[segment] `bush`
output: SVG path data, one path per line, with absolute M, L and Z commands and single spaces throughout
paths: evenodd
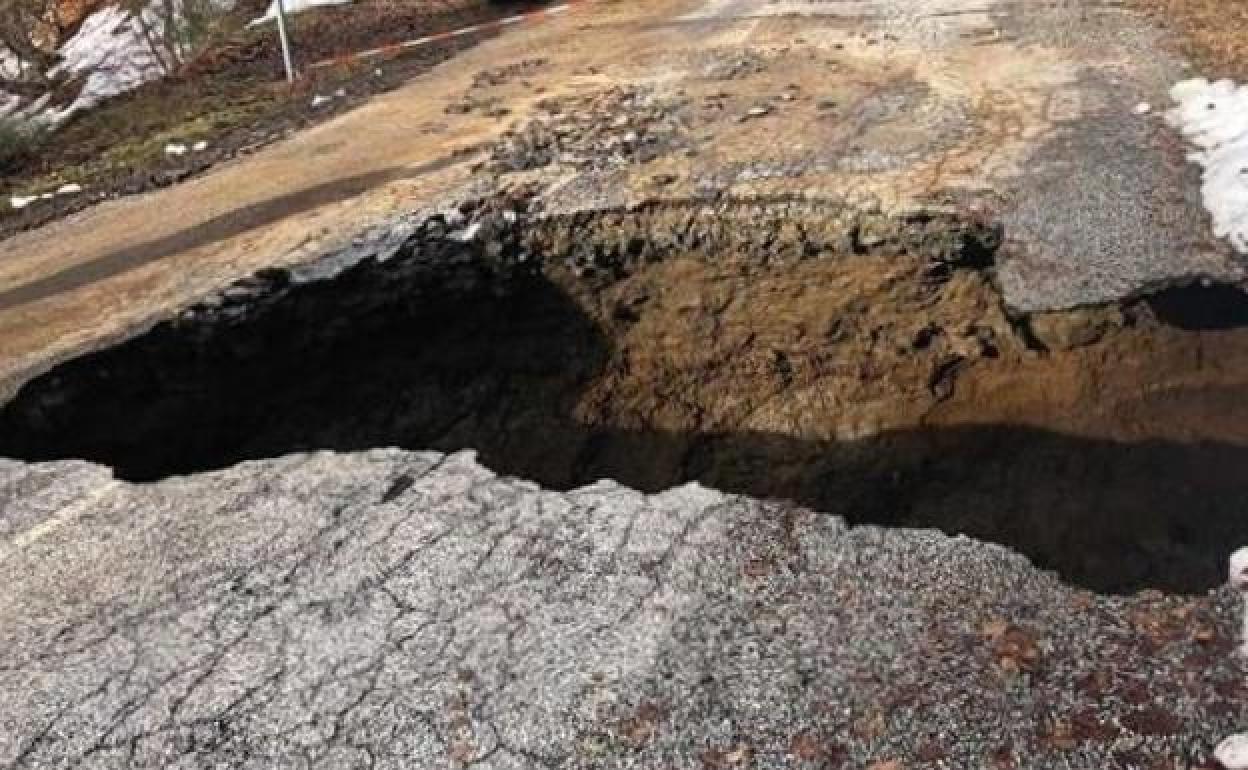
M 43 131 L 32 125 L 12 119 L 0 118 L 0 177 L 16 170 L 35 155 L 43 139 Z

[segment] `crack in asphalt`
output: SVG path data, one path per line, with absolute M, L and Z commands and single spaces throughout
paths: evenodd
M 841 521 L 778 503 L 763 503 L 689 486 L 651 497 L 606 482 L 563 494 L 493 475 L 466 453 L 448 456 L 379 450 L 355 455 L 316 454 L 240 465 L 232 470 L 121 489 L 2 564 L 0 577 L 21 600 L 0 607 L 0 768 L 198 766 L 315 767 L 640 767 L 697 762 L 704 752 L 749 744 L 757 767 L 793 766 L 787 743 L 801 731 L 831 735 L 857 758 L 905 754 L 937 723 L 948 731 L 950 755 L 970 764 L 997 732 L 1022 744 L 1031 724 L 1060 707 L 1078 708 L 1077 678 L 1137 647 L 1140 633 L 1121 620 L 1136 599 L 1104 598 L 1079 611 L 1075 592 L 1001 548 L 931 533 L 846 528 Z M 1210 695 L 1244 672 L 1227 656 L 1186 670 L 1187 647 L 1160 647 L 1148 661 L 1150 682 L 1183 722 L 1182 732 L 1138 738 L 1159 751 L 1195 756 L 1246 714 L 1242 703 Z M 1043 677 L 1020 689 L 1001 686 L 974 640 L 986 613 L 1012 614 L 1045 630 L 1055 654 Z M 857 739 L 851 725 L 907 691 L 926 694 L 897 708 L 880 736 Z M 664 717 L 647 733 L 622 728 L 643 704 L 660 704 Z M 1111 761 L 1108 745 L 1081 747 L 1087 761 Z M 30 473 L 73 472 L 69 464 L 27 467 Z M 1226 624 L 1233 627 L 1233 597 L 1226 596 Z M 1057 766 L 1038 754 L 1036 766 Z

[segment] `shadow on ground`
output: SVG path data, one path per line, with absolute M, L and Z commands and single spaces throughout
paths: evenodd
M 476 449 L 489 468 L 565 489 L 606 477 L 649 492 L 691 480 L 750 496 L 788 498 L 855 523 L 939 528 L 1004 544 L 1081 586 L 1105 592 L 1148 587 L 1193 593 L 1217 585 L 1229 549 L 1248 540 L 1248 446 L 1160 441 L 1125 444 L 1008 425 L 909 430 L 850 441 L 815 441 L 745 430 L 665 431 L 645 426 L 592 425 L 582 417 L 584 393 L 612 356 L 611 340 L 561 289 L 538 275 L 515 279 L 505 294 L 483 289 L 450 290 L 453 279 L 432 295 L 385 285 L 363 272 L 292 290 L 284 300 L 245 320 L 222 310 L 211 321 L 169 322 L 128 343 L 69 362 L 27 385 L 0 414 L 0 455 L 36 460 L 76 457 L 111 465 L 123 477 L 139 481 L 227 466 L 242 460 L 316 449 L 355 450 L 383 446 L 441 450 Z
M 453 163 L 455 159 L 447 157 L 418 166 L 394 168 L 338 179 L 237 208 L 203 222 L 161 237 L 78 264 L 35 281 L 0 292 L 0 311 L 79 289 L 174 255 L 228 239 L 271 224 L 279 220 L 323 206 L 353 198 L 382 185 L 436 171 Z

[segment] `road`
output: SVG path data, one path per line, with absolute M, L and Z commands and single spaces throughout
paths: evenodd
M 294 454 L 147 484 L 129 484 L 88 463 L 0 464 L 0 768 L 106 767 L 735 768 L 1205 768 L 1213 744 L 1248 724 L 1248 681 L 1235 647 L 1240 599 L 1226 587 L 1202 596 L 1100 596 L 1064 583 L 1004 547 L 924 530 L 857 526 L 783 502 L 762 502 L 690 485 L 648 496 L 608 481 L 561 493 L 493 474 L 471 455 L 381 450 Z M 1098 2 L 653 0 L 591 3 L 540 25 L 518 27 L 346 115 L 172 189 L 112 202 L 0 243 L 0 394 L 60 360 L 132 333 L 261 268 L 307 262 L 408 211 L 426 211 L 512 185 L 536 187 L 548 213 L 618 207 L 653 198 L 801 196 L 890 213 L 939 209 L 999 222 L 1007 233 L 995 274 L 1006 303 L 1021 313 L 1109 301 L 1191 275 L 1238 279 L 1243 267 L 1208 235 L 1195 172 L 1159 115 L 1168 86 L 1186 72 L 1163 35 L 1119 5 Z M 539 117 L 593 156 L 529 163 L 545 150 L 511 130 Z M 644 160 L 623 127 L 643 112 L 658 139 Z M 1060 468 L 1134 447 L 1101 441 L 1093 454 L 1060 451 Z M 1210 424 L 1235 393 L 1200 401 Z M 470 97 L 488 108 L 448 109 Z
M 378 452 L 296 455 L 143 487 L 111 482 L 106 471 L 80 462 L 33 467 L 0 460 L 0 651 L 0 767 L 481 768 L 610 767 L 626 768 L 1023 767 L 1031 768 L 1198 767 L 1219 738 L 1248 721 L 1243 663 L 1233 657 L 1236 597 L 1227 589 L 1210 598 L 1099 597 L 1068 587 L 1005 549 L 933 532 L 858 527 L 787 505 L 726 496 L 692 485 L 648 497 L 608 481 L 562 495 L 490 473 L 467 454 Z
M 473 171 L 474 154 L 535 114 L 540 101 L 616 87 L 642 88 L 654 99 L 720 99 L 719 110 L 703 110 L 688 128 L 700 146 L 696 158 L 673 154 L 594 183 L 612 191 L 594 206 L 660 196 L 804 194 L 893 209 L 949 204 L 1002 222 L 1010 239 L 999 278 L 1008 303 L 1021 313 L 1110 301 L 1179 277 L 1242 278 L 1242 265 L 1211 239 L 1198 200 L 1198 172 L 1184 163 L 1182 143 L 1159 118 L 1168 86 L 1186 73 L 1162 34 L 1117 4 L 1088 0 L 1036 4 L 1003 0 L 847 1 L 654 0 L 637 3 L 594 3 L 548 21 L 516 28 L 355 111 L 175 188 L 112 202 L 0 244 L 0 381 L 10 388 L 65 357 L 124 335 L 261 267 L 301 262 L 398 213 L 524 178 Z M 448 113 L 482 70 L 536 59 L 543 65 L 487 90 L 506 115 Z M 672 172 L 682 180 L 657 194 L 650 181 L 656 170 Z M 772 108 L 765 118 L 738 123 L 740 115 L 761 102 Z M 570 170 L 551 189 L 579 189 Z M 800 87 L 800 98 L 784 101 L 788 86 Z M 748 72 L 731 70 L 744 57 L 753 63 Z M 585 202 L 573 198 L 554 204 L 571 209 Z M 1154 106 L 1148 115 L 1134 114 L 1140 102 Z

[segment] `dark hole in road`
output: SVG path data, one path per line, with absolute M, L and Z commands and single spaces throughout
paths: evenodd
M 1165 289 L 1150 296 L 1147 301 L 1159 320 L 1182 329 L 1197 331 L 1202 330 L 1223 330 L 1248 327 L 1248 294 L 1240 287 L 1224 284 L 1215 283 L 1208 285 L 1199 284 Z
M 932 527 L 1003 543 L 1078 584 L 1107 592 L 1149 587 L 1195 592 L 1219 583 L 1227 551 L 1248 540 L 1248 447 L 1226 440 L 1083 438 L 1046 425 L 1047 415 L 1018 409 L 1074 382 L 1060 356 L 1038 363 L 1010 333 L 983 263 L 1000 233 L 963 223 L 929 219 L 893 222 L 863 255 L 810 226 L 793 236 L 790 218 L 725 229 L 722 216 L 655 211 L 634 221 L 624 214 L 534 229 L 524 237 L 487 225 L 472 243 L 461 243 L 432 225 L 388 262 L 366 260 L 330 279 L 301 283 L 275 272 L 111 349 L 81 356 L 32 381 L 0 413 L 0 454 L 32 460 L 84 458 L 110 465 L 125 479 L 144 481 L 304 450 L 385 447 L 475 451 L 494 470 L 565 489 L 607 477 L 649 492 L 694 479 L 727 491 L 788 499 L 863 524 Z M 1171 392 L 1159 412 L 1183 422 L 1192 410 L 1242 405 L 1242 390 Z M 941 425 L 935 415 L 961 401 L 976 419 Z

